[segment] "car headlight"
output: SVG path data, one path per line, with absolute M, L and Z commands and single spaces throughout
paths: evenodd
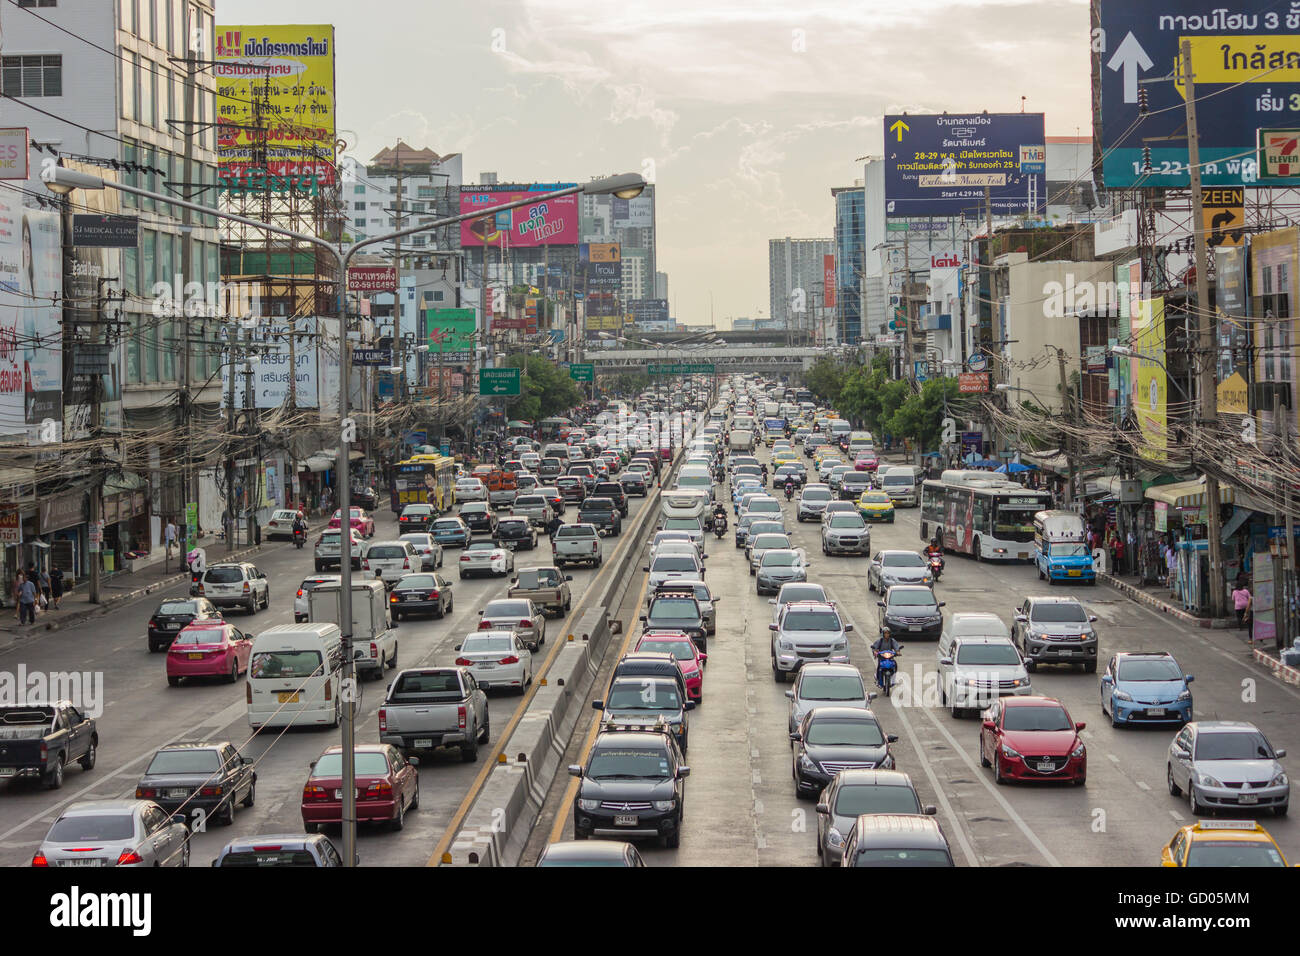
M 1185 689 L 1177 695 L 1176 701 L 1189 701 L 1192 699 L 1192 695 L 1189 689 Z
M 928 584 L 932 583 L 932 576 L 929 574 L 924 574 L 922 580 L 922 584 Z
M 846 652 L 848 649 L 848 644 L 847 640 L 838 640 L 832 646 L 832 651 Z
M 1223 786 L 1221 782 L 1209 775 L 1202 773 L 1197 773 L 1197 782 L 1200 786 L 1219 788 Z
M 600 800 L 579 798 L 578 802 L 579 808 L 585 811 L 593 811 L 599 808 Z
M 1289 782 L 1286 772 L 1279 772 L 1269 781 L 1269 786 L 1287 786 Z
M 779 649 L 788 651 L 793 650 L 794 646 L 792 641 L 783 638 L 778 640 L 778 645 Z
M 1113 691 L 1112 698 L 1123 701 L 1132 701 L 1133 699 L 1131 695 L 1126 692 L 1117 689 Z
M 817 772 L 818 768 L 817 764 L 805 754 L 799 756 L 799 766 L 801 770 Z
M 1021 755 L 1012 748 L 1005 744 L 1003 744 L 1001 749 L 1003 756 L 1019 758 Z
M 826 837 L 828 845 L 838 848 L 844 847 L 844 837 L 836 828 L 832 827 L 828 829 Z
M 1012 684 L 1013 687 L 1025 687 L 1030 685 L 1030 680 L 1027 676 L 1026 678 L 1018 679 L 1013 681 Z
M 653 808 L 658 811 L 672 811 L 676 806 L 676 799 L 670 799 L 668 800 L 657 800 L 652 803 Z
M 1085 751 L 1085 744 L 1081 741 L 1075 749 L 1070 754 L 1071 758 L 1078 758 L 1083 756 Z

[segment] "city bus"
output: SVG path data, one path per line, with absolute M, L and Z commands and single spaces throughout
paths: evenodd
M 455 474 L 456 468 L 454 459 L 437 454 L 418 454 L 392 466 L 391 509 L 398 515 L 408 503 L 432 504 L 440 513 L 449 509 L 455 504 Z
M 1028 489 L 989 471 L 944 470 L 939 480 L 925 480 L 922 485 L 920 535 L 925 542 L 938 535 L 945 550 L 974 556 L 978 560 L 1033 560 L 1034 515 L 1052 506 L 1048 491 Z
M 563 417 L 548 417 L 540 420 L 537 427 L 539 438 L 543 441 L 554 440 L 561 437 L 561 431 L 573 427 L 573 421 Z

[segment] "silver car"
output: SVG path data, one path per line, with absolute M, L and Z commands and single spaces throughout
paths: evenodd
M 900 584 L 913 585 L 932 585 L 932 577 L 927 560 L 919 552 L 890 549 L 877 552 L 868 567 L 867 582 L 869 591 L 879 590 L 882 594 L 889 587 Z
M 517 495 L 512 510 L 512 516 L 520 518 L 526 518 L 535 526 L 541 528 L 548 526 L 553 516 L 553 512 L 547 500 L 543 495 L 536 493 Z
M 381 579 L 386 587 L 390 587 L 403 576 L 422 569 L 424 562 L 423 556 L 417 552 L 411 542 L 399 540 L 389 540 L 372 543 L 368 546 L 362 560 L 362 572 Z
M 868 692 L 861 674 L 855 666 L 845 663 L 831 663 L 820 662 L 808 664 L 799 671 L 793 690 L 785 691 L 789 702 L 788 733 L 792 734 L 797 731 L 805 715 L 815 707 L 824 706 L 844 707 L 867 710 L 877 694 Z
M 1167 786 L 1172 795 L 1187 794 L 1193 817 L 1224 808 L 1269 808 L 1280 817 L 1288 812 L 1290 787 L 1288 777 L 1279 760 L 1287 755 L 1284 749 L 1274 750 L 1259 729 L 1247 721 L 1191 721 L 1179 731 L 1169 747 L 1167 762 Z
M 442 567 L 444 559 L 443 548 L 429 532 L 410 532 L 399 536 L 400 540 L 409 542 L 422 559 L 422 570 L 434 570 Z
M 746 553 L 749 565 L 749 571 L 751 575 L 755 574 L 764 554 L 769 550 L 780 549 L 789 549 L 793 546 L 788 536 L 784 534 L 771 532 L 758 534 L 753 533 L 751 527 L 751 533 L 746 545 Z
M 297 590 L 294 601 L 294 620 L 296 624 L 308 621 L 309 617 L 309 592 L 322 584 L 337 583 L 341 580 L 340 574 L 316 574 L 304 579 Z
M 864 519 L 859 514 L 835 514 L 823 522 L 821 530 L 823 554 L 854 554 L 870 556 L 871 548 L 871 532 Z
M 693 554 L 670 554 L 655 557 L 643 570 L 650 574 L 648 588 L 653 589 L 671 579 L 699 580 L 703 578 L 705 571 L 702 562 Z
M 676 579 L 668 583 L 673 586 L 690 587 L 694 589 L 696 600 L 699 606 L 706 633 L 711 635 L 716 633 L 716 603 L 722 599 L 712 595 L 708 585 L 701 581 L 695 580 Z
M 66 867 L 153 866 L 188 866 L 190 859 L 189 829 L 185 823 L 183 814 L 170 815 L 153 801 L 119 799 L 90 801 L 73 804 L 63 811 L 51 826 L 31 861 L 34 866 Z
M 509 598 L 489 601 L 480 612 L 480 629 L 513 630 L 530 649 L 534 651 L 545 642 L 546 619 L 542 609 L 534 604 L 531 600 L 519 598 Z
M 661 530 L 656 532 L 651 542 L 650 549 L 651 554 L 654 555 L 658 553 L 661 545 L 668 542 L 677 542 L 689 544 L 702 559 L 704 555 L 702 538 L 698 540 L 687 531 L 683 530 Z
M 819 603 L 828 604 L 832 603 L 822 585 L 808 582 L 792 582 L 782 585 L 776 597 L 768 599 L 768 604 L 773 606 L 772 622 L 776 622 L 779 618 L 781 612 L 787 604 L 799 601 L 814 601 Z
M 760 595 L 770 593 L 775 595 L 785 583 L 806 581 L 810 565 L 802 548 L 787 548 L 783 549 L 769 549 L 764 553 L 759 566 L 755 569 L 756 579 L 756 593 Z
M 796 516 L 799 523 L 808 520 L 818 520 L 828 503 L 835 499 L 828 485 L 822 484 L 811 484 L 804 488 L 799 498 L 796 510 Z
M 850 659 L 847 633 L 853 630 L 853 624 L 845 622 L 834 604 L 811 601 L 787 603 L 780 611 L 777 621 L 769 625 L 771 632 L 771 663 L 774 680 L 779 683 L 785 682 L 787 676 L 808 664 L 826 662 L 847 663 Z

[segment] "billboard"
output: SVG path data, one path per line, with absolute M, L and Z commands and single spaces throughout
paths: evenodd
M 591 294 L 586 297 L 585 314 L 589 316 L 617 316 L 621 314 L 617 297 L 611 294 Z
M 1297 377 L 1300 373 L 1300 362 L 1296 361 L 1296 333 L 1294 326 L 1298 288 L 1297 270 L 1300 266 L 1299 229 L 1291 227 L 1253 236 L 1250 245 L 1250 290 L 1253 303 L 1251 330 L 1254 337 L 1255 382 L 1278 382 L 1288 385 L 1292 396 L 1297 395 Z M 1292 429 L 1297 421 L 1300 403 L 1293 402 Z M 1254 409 L 1271 415 L 1272 407 Z
M 297 408 L 318 408 L 319 361 L 317 351 L 326 347 L 314 345 L 317 328 L 317 318 L 308 316 L 296 319 L 291 325 L 283 320 L 264 319 L 251 329 L 237 330 L 239 341 L 265 346 L 250 358 L 248 366 L 252 371 L 253 407 L 260 409 L 273 409 L 286 405 L 290 395 L 290 381 L 292 373 L 294 402 Z M 245 388 L 248 380 L 243 363 L 222 364 L 222 381 L 221 406 L 226 407 L 231 388 L 230 373 L 234 370 L 234 408 L 246 408 Z M 338 363 L 334 356 L 335 375 L 333 388 L 336 404 Z M 289 336 L 291 329 L 296 333 L 291 363 Z M 333 348 L 337 349 L 337 336 L 335 332 Z
M 1258 130 L 1278 125 L 1277 118 L 1300 94 L 1300 72 L 1295 65 L 1300 56 L 1300 15 L 1275 0 L 1242 0 L 1230 7 L 1216 0 L 1093 0 L 1100 28 L 1092 30 L 1093 72 L 1100 77 L 1100 136 L 1105 187 L 1179 188 L 1189 186 L 1184 85 L 1181 81 L 1146 83 L 1175 73 L 1182 38 L 1189 38 L 1197 99 L 1206 105 L 1197 114 L 1202 182 L 1203 186 L 1300 186 L 1300 175 L 1259 182 L 1256 151 Z M 1150 171 L 1145 168 L 1144 147 L 1150 147 Z
M 1239 373 L 1244 382 L 1248 377 L 1247 354 L 1249 339 L 1246 318 L 1248 301 L 1246 282 L 1246 251 L 1242 246 L 1224 246 L 1214 250 L 1216 274 L 1216 302 L 1218 309 L 1218 338 L 1219 350 L 1217 366 L 1217 379 L 1224 383 L 1235 373 Z M 1220 411 L 1226 410 L 1220 400 Z
M 887 218 L 926 217 L 983 217 L 987 188 L 994 215 L 1017 215 L 1045 202 L 1045 174 L 1034 150 L 1024 151 L 1022 147 L 1043 147 L 1046 139 L 1043 113 L 989 114 L 885 115 L 885 209 Z
M 1136 383 L 1134 408 L 1144 442 L 1141 452 L 1142 457 L 1154 461 L 1165 461 L 1167 457 L 1168 379 L 1165 369 L 1165 306 L 1163 297 L 1141 300 L 1130 307 L 1131 347 L 1134 353 L 1132 378 Z
M 653 200 L 651 196 L 644 195 L 631 199 L 621 199 L 617 197 L 611 197 L 610 201 L 611 211 L 611 225 L 615 228 L 650 228 L 653 224 Z
M 836 302 L 835 256 L 827 253 L 823 258 L 823 308 L 835 308 Z
M 621 288 L 621 247 L 619 243 L 581 243 L 579 247 L 579 268 L 582 275 L 585 289 L 594 292 L 605 292 L 616 291 Z
M 423 309 L 421 337 L 429 344 L 429 355 L 439 355 L 443 361 L 472 361 L 476 340 L 476 314 L 473 308 L 455 308 L 451 309 Z
M 62 423 L 62 339 L 61 308 L 53 303 L 62 299 L 60 221 L 58 213 L 22 208 L 20 191 L 0 189 L 0 289 L 4 294 L 0 296 L 0 437 L 30 435 L 32 444 L 42 440 L 41 424 L 47 420 Z
M 384 292 L 395 292 L 397 285 L 396 265 L 382 265 L 380 266 L 348 266 L 347 275 L 348 291 L 361 293 Z
M 669 319 L 669 309 L 667 300 L 663 299 L 641 299 L 628 302 L 628 313 L 632 321 L 640 325 L 666 326 Z
M 250 179 L 260 183 L 270 176 L 272 190 L 284 191 L 305 184 L 334 185 L 336 177 L 334 26 L 333 25 L 217 26 L 215 59 L 218 178 L 223 188 L 247 188 Z M 262 101 L 272 118 L 262 129 L 257 120 L 258 101 Z M 266 169 L 256 162 L 255 152 L 265 141 Z
M 579 198 L 574 194 L 522 206 L 502 213 L 464 221 L 461 225 L 461 248 L 489 246 L 524 248 L 546 245 L 576 245 L 578 241 Z M 486 213 L 495 206 L 553 192 L 574 185 L 566 183 L 550 184 L 466 186 L 460 188 L 459 210 L 461 214 L 481 211 Z M 508 229 L 504 221 L 506 216 L 511 217 Z

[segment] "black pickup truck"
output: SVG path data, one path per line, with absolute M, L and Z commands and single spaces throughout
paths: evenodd
M 56 704 L 0 707 L 0 780 L 38 775 L 46 787 L 53 790 L 62 786 L 66 764 L 76 761 L 87 771 L 93 768 L 96 760 L 98 740 L 95 720 L 85 716 L 67 700 Z

